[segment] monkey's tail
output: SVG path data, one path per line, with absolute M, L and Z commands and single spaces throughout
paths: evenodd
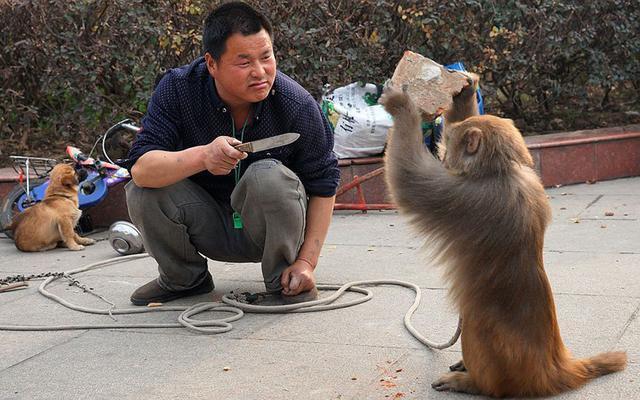
M 626 352 L 607 352 L 583 359 L 570 359 L 560 371 L 560 379 L 556 382 L 555 389 L 550 394 L 556 394 L 568 390 L 578 388 L 590 380 L 610 373 L 621 371 L 627 366 L 627 356 Z
M 583 365 L 587 372 L 587 377 L 591 379 L 614 372 L 622 371 L 627 366 L 627 356 L 626 352 L 612 352 L 602 353 L 589 358 L 578 360 L 577 361 Z

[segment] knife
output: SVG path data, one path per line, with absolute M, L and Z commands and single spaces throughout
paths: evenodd
M 266 150 L 286 145 L 294 142 L 300 137 L 300 133 L 286 133 L 254 141 L 243 143 L 233 146 L 237 150 L 245 152 L 257 152 Z

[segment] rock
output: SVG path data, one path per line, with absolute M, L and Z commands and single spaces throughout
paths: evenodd
M 452 97 L 459 93 L 467 84 L 467 75 L 459 71 L 452 71 L 433 61 L 417 53 L 406 51 L 397 65 L 391 80 L 394 87 L 400 88 L 405 85 L 410 96 L 421 111 L 423 120 L 432 120 L 452 105 Z

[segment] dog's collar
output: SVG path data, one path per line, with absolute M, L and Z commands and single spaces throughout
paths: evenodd
M 67 195 L 56 193 L 52 194 L 50 194 L 50 197 L 55 197 L 53 196 L 62 197 L 70 200 L 74 200 L 75 195 Z

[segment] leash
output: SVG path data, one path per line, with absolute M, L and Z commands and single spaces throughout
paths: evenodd
M 245 312 L 250 313 L 295 313 L 323 311 L 349 307 L 366 302 L 373 297 L 372 292 L 361 286 L 396 285 L 412 289 L 416 295 L 413 303 L 404 316 L 404 326 L 420 342 L 432 349 L 445 349 L 455 344 L 461 334 L 461 319 L 459 319 L 456 331 L 449 341 L 442 343 L 433 343 L 418 332 L 411 323 L 411 317 L 421 302 L 421 289 L 415 284 L 398 280 L 366 280 L 351 282 L 341 285 L 317 285 L 318 290 L 327 291 L 336 291 L 332 295 L 311 301 L 285 305 L 261 305 L 249 304 L 239 301 L 240 295 L 225 294 L 220 302 L 206 302 L 188 306 L 166 306 L 129 308 L 119 309 L 105 298 L 90 291 L 89 292 L 111 305 L 109 309 L 90 308 L 74 304 L 50 292 L 46 288 L 49 284 L 62 277 L 67 279 L 71 276 L 94 269 L 150 256 L 146 253 L 116 257 L 84 266 L 73 270 L 47 277 L 37 289 L 42 295 L 70 309 L 85 313 L 107 315 L 114 319 L 113 315 L 137 314 L 153 312 L 180 311 L 177 323 L 114 324 L 42 325 L 0 325 L 0 331 L 42 331 L 139 328 L 186 328 L 195 332 L 207 334 L 217 334 L 227 332 L 233 328 L 231 323 L 243 317 Z M 224 318 L 212 319 L 195 319 L 191 317 L 206 311 L 219 311 L 233 314 Z M 333 303 L 347 291 L 364 295 L 348 301 Z M 77 279 L 71 281 L 79 287 Z

